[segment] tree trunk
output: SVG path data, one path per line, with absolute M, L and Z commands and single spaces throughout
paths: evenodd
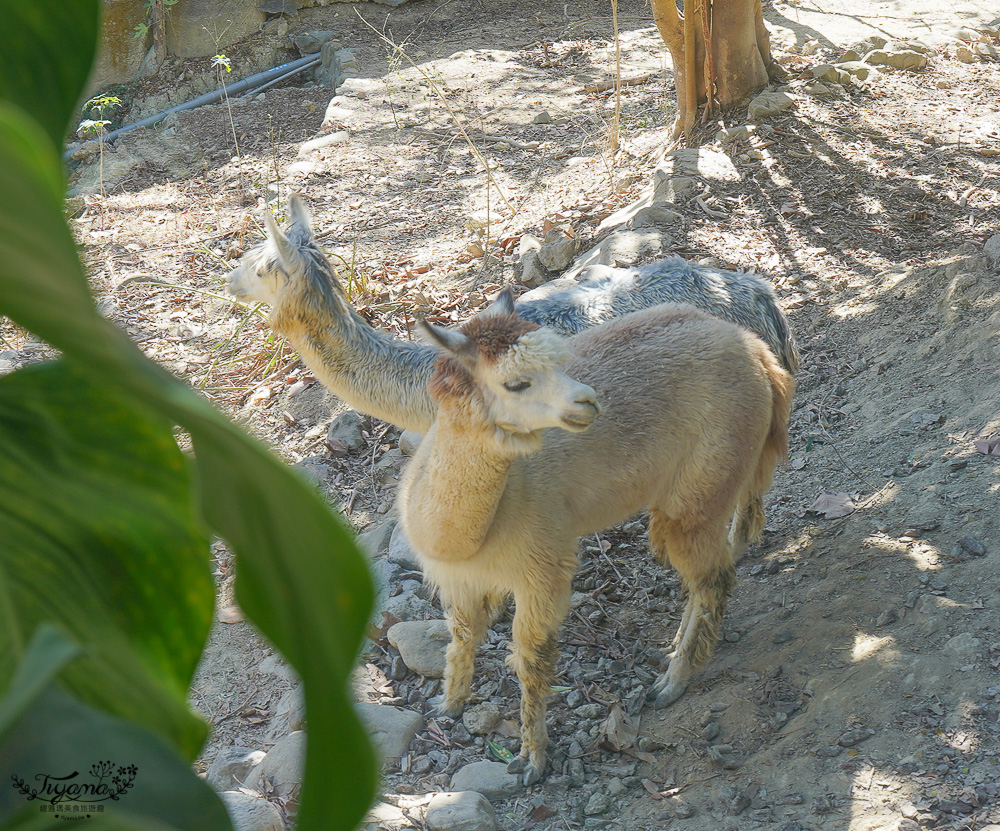
M 704 103 L 709 114 L 717 105 L 723 109 L 734 105 L 757 93 L 766 85 L 773 66 L 768 33 L 764 25 L 760 0 L 683 0 L 683 13 L 678 11 L 676 0 L 651 0 L 654 19 L 673 60 L 675 84 L 677 93 L 677 117 L 674 124 L 673 139 L 689 135 L 694 127 L 698 107 Z

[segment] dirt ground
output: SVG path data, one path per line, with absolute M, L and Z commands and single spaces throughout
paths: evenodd
M 683 218 L 669 228 L 674 253 L 765 273 L 772 281 L 803 350 L 788 466 L 775 478 L 765 542 L 743 560 L 716 657 L 674 707 L 657 713 L 641 701 L 680 615 L 679 585 L 651 560 L 641 520 L 583 541 L 573 612 L 563 628 L 559 684 L 550 706 L 554 766 L 548 780 L 497 806 L 501 828 L 851 829 L 983 828 L 1000 821 L 1000 458 L 980 452 L 1000 430 L 1000 284 L 982 244 L 1000 229 L 1000 74 L 997 64 L 934 55 L 926 71 L 885 73 L 863 88 L 824 98 L 802 93 L 811 69 L 867 35 L 921 36 L 994 19 L 988 3 L 817 1 L 764 4 L 775 53 L 789 74 L 796 109 L 767 120 L 750 140 L 726 146 L 740 178 L 713 192 L 712 215 L 693 201 L 675 206 Z M 669 58 L 642 2 L 619 3 L 623 77 L 643 79 L 622 92 L 623 151 L 607 152 L 614 94 L 597 88 L 612 77 L 614 53 L 609 4 L 423 0 L 395 8 L 335 4 L 290 17 L 289 32 L 330 29 L 357 57 L 362 79 L 323 129 L 330 90 L 290 86 L 185 114 L 159 133 L 136 132 L 105 152 L 105 196 L 92 166 L 77 176 L 70 205 L 101 308 L 164 364 L 313 476 L 358 532 L 375 527 L 392 511 L 392 482 L 378 462 L 393 458 L 397 430 L 372 422 L 362 453 L 337 457 L 324 444 L 328 423 L 341 408 L 257 314 L 228 300 L 222 278 L 260 234 L 260 208 L 293 188 L 304 193 L 327 251 L 353 264 L 352 297 L 371 322 L 406 338 L 416 312 L 463 319 L 511 278 L 520 234 L 542 234 L 547 221 L 569 221 L 584 244 L 595 240 L 599 221 L 628 202 L 649 179 L 674 103 Z M 206 757 L 235 742 L 266 749 L 277 704 L 292 682 L 244 622 L 219 625 L 191 698 L 215 728 Z M 384 784 L 387 801 L 446 788 L 456 765 L 488 757 L 482 741 L 442 719 L 432 722 Z M 517 720 L 517 691 L 500 663 L 510 631 L 508 617 L 483 649 L 474 695 Z M 423 709 L 436 684 L 412 675 L 386 680 L 394 655 L 383 645 L 364 656 L 380 689 L 371 696 Z M 639 719 L 639 740 L 624 753 L 610 749 L 606 716 L 618 705 Z M 45 349 L 4 324 L 1 361 L 10 369 L 37 358 Z M 206 59 L 168 67 L 135 92 L 138 100 L 182 76 L 211 71 Z M 699 130 L 697 142 L 710 145 L 720 127 L 746 123 L 745 108 Z M 301 141 L 339 130 L 347 140 L 300 157 Z M 216 545 L 224 608 L 233 566 L 224 546 Z M 604 811 L 588 811 L 594 793 L 610 795 Z M 127 152 L 144 156 L 140 167 L 117 164 Z M 278 42 L 276 20 L 261 35 Z

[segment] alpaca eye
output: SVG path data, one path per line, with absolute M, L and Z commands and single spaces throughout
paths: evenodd
M 507 391 L 515 393 L 523 391 L 531 386 L 531 382 L 526 380 L 521 380 L 515 381 L 504 382 L 503 386 Z

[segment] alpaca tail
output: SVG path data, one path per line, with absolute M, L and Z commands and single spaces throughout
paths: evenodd
M 772 393 L 772 407 L 770 427 L 754 473 L 749 483 L 736 517 L 734 541 L 741 549 L 746 543 L 759 541 L 763 533 L 765 522 L 763 496 L 771 486 L 775 467 L 788 457 L 788 424 L 795 387 L 794 377 L 783 368 L 772 352 L 761 344 L 759 355 L 761 367 L 770 384 Z

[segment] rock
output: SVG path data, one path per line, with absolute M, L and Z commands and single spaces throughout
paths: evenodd
M 812 73 L 815 80 L 822 81 L 828 81 L 838 83 L 840 80 L 840 70 L 835 66 L 831 64 L 822 64 L 812 68 Z
M 276 706 L 266 734 L 267 740 L 274 741 L 289 733 L 303 729 L 306 717 L 305 703 L 302 685 L 300 684 L 284 693 Z
M 389 543 L 396 526 L 398 520 L 390 519 L 359 534 L 356 539 L 359 546 L 372 558 L 388 548 Z
M 324 148 L 344 143 L 349 139 L 349 132 L 341 130 L 329 133 L 307 141 L 302 143 L 299 148 L 298 155 L 303 156 Z
M 863 56 L 864 52 L 859 52 L 852 48 L 846 50 L 840 57 L 837 62 L 839 63 L 844 62 L 861 60 Z M 866 52 L 871 50 L 865 50 Z
M 542 246 L 537 251 L 538 260 L 543 267 L 550 272 L 560 272 L 568 268 L 572 262 L 580 243 L 576 237 L 567 235 L 566 231 L 562 226 L 551 229 L 545 236 Z
M 1000 54 L 995 46 L 989 43 L 977 42 L 972 47 L 974 53 L 980 60 L 984 60 L 996 62 L 1000 58 Z
M 257 766 L 252 787 L 262 792 L 271 793 L 279 797 L 285 802 L 287 811 L 291 814 L 297 813 L 299 792 L 301 788 L 304 765 L 306 738 L 305 732 L 300 730 L 287 735 L 276 743 Z
M 398 483 L 402 473 L 402 469 L 405 465 L 405 458 L 401 450 L 397 448 L 391 448 L 384 452 L 375 466 L 375 475 L 378 481 L 383 484 Z
M 1000 232 L 991 236 L 984 245 L 983 251 L 995 267 L 1000 263 Z
M 327 431 L 327 441 L 332 443 L 337 440 L 343 441 L 349 452 L 356 452 L 366 446 L 366 442 L 362 434 L 362 430 L 367 428 L 369 421 L 367 417 L 355 410 L 349 409 L 335 417 Z
M 811 95 L 820 96 L 835 95 L 835 90 L 826 84 L 818 81 L 813 81 L 805 86 L 805 92 Z
M 645 228 L 637 230 L 615 231 L 599 244 L 577 259 L 572 272 L 576 273 L 585 268 L 595 265 L 631 265 L 648 255 L 657 256 L 662 254 L 672 246 L 672 239 L 666 234 L 654 228 Z
M 245 792 L 232 790 L 219 794 L 230 816 L 234 831 L 286 831 L 286 825 L 280 811 L 273 803 L 261 797 L 253 796 Z
M 668 207 L 660 205 L 656 205 L 640 209 L 626 224 L 626 229 L 631 230 L 653 226 L 664 226 L 677 224 L 683 219 L 682 215 L 676 211 Z
M 388 560 L 411 570 L 421 570 L 420 562 L 410 546 L 403 527 L 401 523 L 397 523 L 390 538 L 388 549 Z
M 466 709 L 463 716 L 463 723 L 471 734 L 489 736 L 501 719 L 501 714 L 499 706 L 490 702 L 486 702 Z
M 944 646 L 944 650 L 962 658 L 972 658 L 981 647 L 981 641 L 968 632 L 954 636 L 947 641 Z
M 961 62 L 966 63 L 974 63 L 977 59 L 976 54 L 968 47 L 964 45 L 961 45 L 955 48 L 954 57 Z
M 549 281 L 551 277 L 539 260 L 539 249 L 533 249 L 524 253 L 514 267 L 514 277 L 520 284 L 530 288 L 535 288 Z
M 507 766 L 501 762 L 479 761 L 464 766 L 457 771 L 452 778 L 450 786 L 452 791 L 475 791 L 492 801 L 507 799 L 521 793 L 523 789 L 519 775 L 507 773 Z
M 598 816 L 607 812 L 610 806 L 610 799 L 603 791 L 596 791 L 589 798 L 583 810 L 585 816 Z
M 343 49 L 341 44 L 337 41 L 330 40 L 321 47 L 321 64 L 314 69 L 313 78 L 317 84 L 335 90 L 347 79 L 357 74 L 358 66 L 355 56 L 350 50 Z
M 790 109 L 795 106 L 795 98 L 784 92 L 778 91 L 770 91 L 759 94 L 751 101 L 748 108 L 748 116 L 751 120 L 755 121 L 775 115 Z
M 471 791 L 461 791 L 449 793 L 439 793 L 434 795 L 426 806 L 425 821 L 429 831 L 494 831 L 498 828 L 496 815 L 493 807 L 483 794 Z
M 397 806 L 390 803 L 381 802 L 375 804 L 368 812 L 362 821 L 362 827 L 368 831 L 400 831 L 413 828 L 413 824 L 405 812 Z
M 216 55 L 235 42 L 257 34 L 265 20 L 265 14 L 258 9 L 259 0 L 188 0 L 170 6 L 166 31 L 166 45 L 168 53 L 181 58 L 206 57 Z
M 401 434 L 398 441 L 398 447 L 402 454 L 409 457 L 414 455 L 422 439 L 422 434 L 416 432 L 411 430 L 404 430 Z
M 218 792 L 226 791 L 237 786 L 245 786 L 250 771 L 267 755 L 263 751 L 242 746 L 234 745 L 220 751 L 210 766 L 206 775 L 206 781 Z
M 927 56 L 917 51 L 907 49 L 896 51 L 888 51 L 881 49 L 875 49 L 865 55 L 863 62 L 874 65 L 884 65 L 899 69 L 912 71 L 926 67 L 927 63 Z
M 424 719 L 422 715 L 411 710 L 365 702 L 355 704 L 356 710 L 366 726 L 373 742 L 378 748 L 384 759 L 397 759 L 404 755 L 413 739 L 424 727 Z
M 986 553 L 985 547 L 981 541 L 971 536 L 965 535 L 958 542 L 958 547 L 968 554 L 975 557 L 983 557 Z
M 838 72 L 845 73 L 851 77 L 861 81 L 867 80 L 868 78 L 878 74 L 878 70 L 870 64 L 863 61 L 852 61 L 841 63 L 837 65 Z
M 870 738 L 875 734 L 875 730 L 868 728 L 858 728 L 847 731 L 838 738 L 837 744 L 843 747 L 852 747 Z
M 298 34 L 294 37 L 293 42 L 296 48 L 302 56 L 319 53 L 326 42 L 330 40 L 336 33 L 333 31 L 306 31 Z
M 284 659 L 279 653 L 274 653 L 264 659 L 257 668 L 258 673 L 274 675 L 290 681 L 297 682 L 298 680 L 294 670 Z
M 379 611 L 392 615 L 399 621 L 421 621 L 432 618 L 439 617 L 441 613 L 433 604 L 411 592 L 404 592 L 389 598 L 382 603 Z
M 732 143 L 736 141 L 744 141 L 749 139 L 756 131 L 756 126 L 747 124 L 735 127 L 722 129 L 718 133 L 716 138 L 719 143 L 724 145 Z
M 128 84 L 134 82 L 147 55 L 145 38 L 135 38 L 134 27 L 146 24 L 146 8 L 133 0 L 105 0 L 102 4 L 102 19 L 99 31 L 98 52 L 87 86 L 86 98 L 112 84 Z
M 387 631 L 387 637 L 391 645 L 399 651 L 404 662 L 409 669 L 426 677 L 435 678 L 443 678 L 445 666 L 445 651 L 450 640 L 450 634 L 447 622 L 443 620 L 431 620 L 427 621 L 406 621 L 395 624 Z
M 547 110 L 543 110 L 536 115 L 532 120 L 532 124 L 549 124 L 553 122 L 553 119 L 551 115 Z

